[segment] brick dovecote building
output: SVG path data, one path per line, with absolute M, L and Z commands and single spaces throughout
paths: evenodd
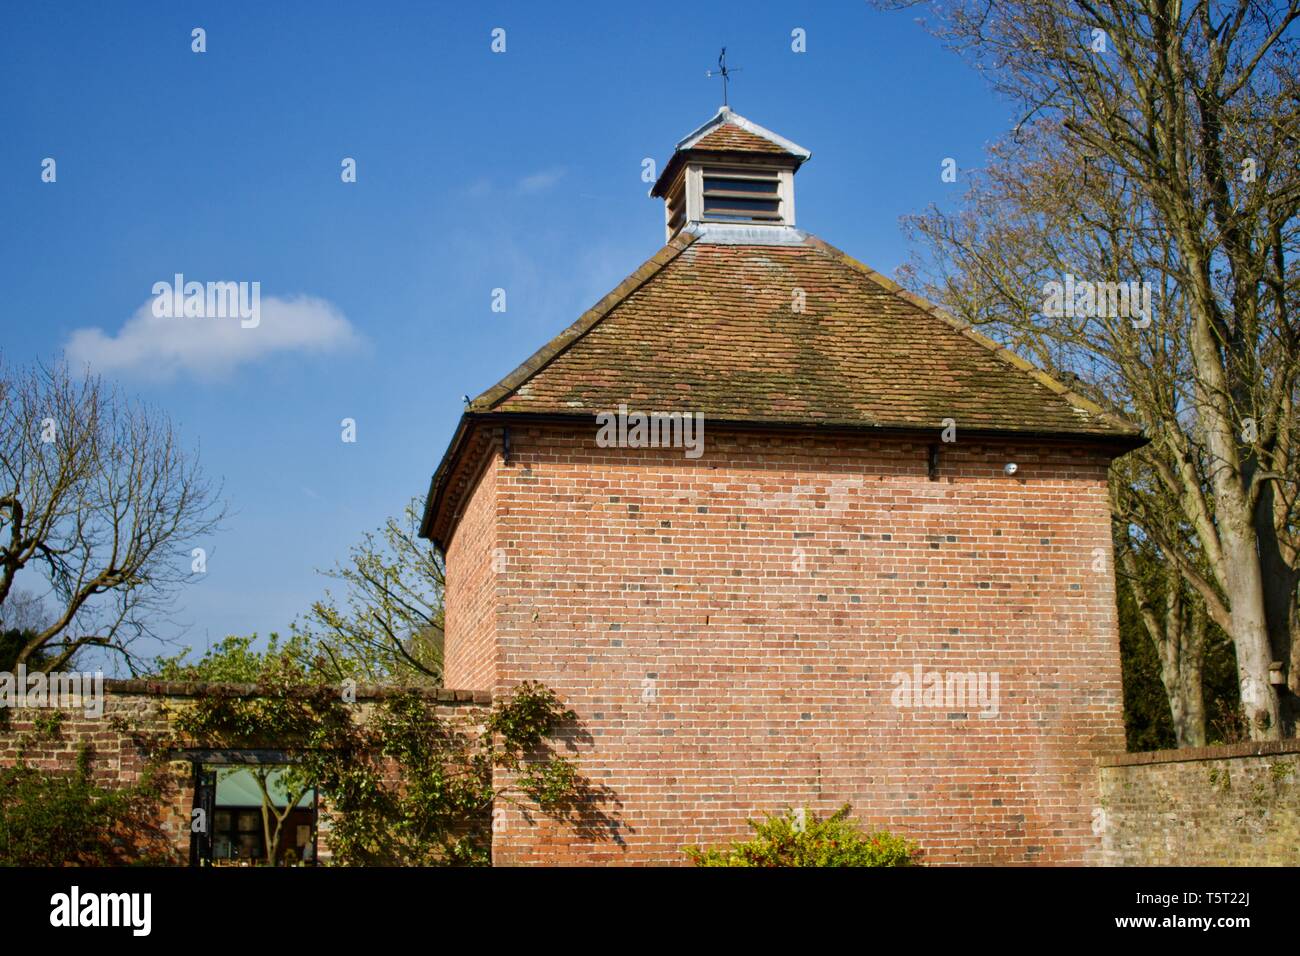
M 499 692 L 527 678 L 552 686 L 580 715 L 574 743 L 585 776 L 606 789 L 605 827 L 564 827 L 503 807 L 493 849 L 497 863 L 684 863 L 683 846 L 743 837 L 746 817 L 794 805 L 829 810 L 849 801 L 858 820 L 918 839 L 932 863 L 1079 863 L 1098 859 L 1096 756 L 1124 750 L 1107 482 L 1108 462 L 1143 441 L 1135 429 L 837 249 L 794 227 L 794 177 L 809 152 L 725 109 L 679 144 L 651 194 L 665 201 L 668 244 L 571 326 L 469 406 L 433 479 L 422 531 L 446 554 L 446 684 Z M 702 415 L 705 434 L 696 449 L 610 441 L 597 416 L 620 411 Z

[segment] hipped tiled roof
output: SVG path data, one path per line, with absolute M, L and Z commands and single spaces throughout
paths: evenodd
M 697 141 L 692 148 L 699 150 L 718 150 L 767 153 L 787 153 L 788 150 L 774 142 L 754 134 L 736 125 L 728 123 L 719 126 Z
M 798 245 L 717 244 L 685 236 L 666 247 L 649 274 L 603 310 L 587 314 L 499 384 L 471 403 L 471 410 L 562 414 L 597 413 L 625 404 L 641 410 L 699 412 L 716 419 L 940 430 L 944 419 L 953 418 L 960 428 L 1037 434 L 1130 435 L 1136 430 L 1047 377 L 1019 358 L 831 246 L 810 236 Z
M 733 243 L 700 239 L 690 229 L 683 231 L 610 294 L 508 376 L 472 402 L 434 480 L 423 532 L 430 534 L 454 460 L 480 421 L 510 415 L 591 416 L 627 405 L 630 411 L 699 412 L 712 421 L 788 427 L 815 426 L 940 433 L 946 419 L 953 419 L 960 431 L 1112 442 L 1121 449 L 1142 443 L 1140 430 L 1075 393 L 998 344 L 821 240 L 800 233 L 788 244 Z

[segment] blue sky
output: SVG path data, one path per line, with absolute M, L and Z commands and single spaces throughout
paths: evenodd
M 734 110 L 812 150 L 814 157 L 796 179 L 799 224 L 888 274 L 908 256 L 898 217 L 957 196 L 939 177 L 945 156 L 969 168 L 1016 119 L 969 69 L 904 14 L 881 14 L 864 3 L 699 3 L 677 8 L 641 4 L 169 3 L 10 5 L 0 17 L 0 277 L 5 294 L 0 347 L 14 363 L 53 357 L 70 346 L 130 391 L 170 412 L 224 487 L 232 513 L 222 533 L 207 542 L 208 574 L 181 594 L 167 632 L 200 649 L 229 633 L 282 631 L 325 587 L 315 569 L 331 566 L 359 536 L 423 491 L 460 415 L 461 399 L 493 384 L 660 248 L 663 211 L 640 178 L 643 157 L 663 164 L 676 141 L 716 112 L 720 82 L 704 78 L 724 43 L 737 67 L 730 99 Z M 176 272 L 196 280 L 260 281 L 265 315 L 297 316 L 296 332 L 278 344 L 229 350 L 230 340 L 165 344 L 132 318 Z M 357 161 L 357 183 L 340 182 L 342 158 Z M 340 441 L 341 419 L 357 420 L 356 444 Z M 191 52 L 192 28 L 206 29 L 207 53 Z M 40 182 L 44 157 L 57 160 L 57 182 Z M 507 313 L 491 312 L 491 291 L 507 290 Z M 506 30 L 506 53 L 491 52 L 491 30 Z M 791 51 L 793 29 L 806 30 L 807 53 Z

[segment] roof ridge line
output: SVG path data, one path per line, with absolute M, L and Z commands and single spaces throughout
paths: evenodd
M 1140 427 L 1068 387 L 1037 366 L 993 339 L 977 331 L 973 326 L 928 300 L 904 288 L 892 280 L 817 236 L 809 234 L 808 241 L 836 260 L 860 273 L 890 293 L 949 325 L 960 334 L 991 352 L 996 358 L 1029 376 L 1076 408 L 1101 418 L 1119 428 L 1137 435 L 1144 434 Z
M 556 335 L 496 384 L 483 392 L 469 403 L 468 412 L 486 412 L 498 405 L 570 348 L 628 297 L 638 290 L 696 241 L 698 237 L 683 231 L 678 234 L 570 325 Z

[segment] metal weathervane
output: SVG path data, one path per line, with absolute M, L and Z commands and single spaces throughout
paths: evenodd
M 722 47 L 718 62 L 718 69 L 706 71 L 706 77 L 711 78 L 720 76 L 722 78 L 723 86 L 724 107 L 729 107 L 728 90 L 730 75 L 735 72 L 739 72 L 741 68 L 729 68 L 726 64 L 726 48 Z

